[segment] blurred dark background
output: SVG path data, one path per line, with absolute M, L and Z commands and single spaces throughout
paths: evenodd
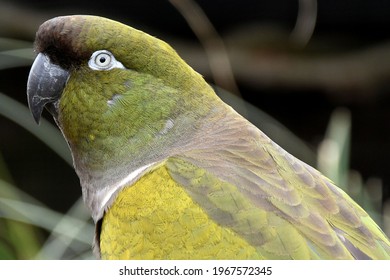
M 232 92 L 281 123 L 302 141 L 309 152 L 303 152 L 295 143 L 290 143 L 277 133 L 265 132 L 292 153 L 312 165 L 317 166 L 317 152 L 326 135 L 331 115 L 339 108 L 345 108 L 349 114 L 351 122 L 350 141 L 348 148 L 348 168 L 358 172 L 363 183 L 373 179 L 380 184 L 382 195 L 381 202 L 385 203 L 390 197 L 389 147 L 390 133 L 390 85 L 390 2 L 383 0 L 368 1 L 362 0 L 293 1 L 289 0 L 266 1 L 262 0 L 221 1 L 196 0 L 196 10 L 190 1 L 72 1 L 0 1 L 0 37 L 14 40 L 12 44 L 5 40 L 0 41 L 3 64 L 0 68 L 0 92 L 5 95 L 26 105 L 26 82 L 33 55 L 31 50 L 31 58 L 19 58 L 19 63 L 7 65 L 5 60 L 10 50 L 21 48 L 31 48 L 37 28 L 44 21 L 55 16 L 69 14 L 93 14 L 111 18 L 133 26 L 169 42 L 181 56 L 210 82 Z M 3 178 L 36 198 L 55 211 L 66 212 L 81 194 L 78 179 L 72 168 L 54 152 L 24 128 L 0 114 L 0 155 L 3 159 Z M 219 62 L 232 67 L 230 74 L 217 67 Z M 254 113 L 247 113 L 253 123 L 262 122 Z M 221 53 L 230 60 L 212 60 Z M 203 22 L 206 15 L 213 27 Z M 45 111 L 44 117 L 51 121 L 50 115 Z M 199 7 L 204 13 L 198 14 Z

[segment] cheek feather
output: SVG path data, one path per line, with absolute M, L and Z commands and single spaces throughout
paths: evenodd
M 115 94 L 107 101 L 107 105 L 110 107 L 111 107 L 117 104 L 117 103 L 122 97 L 122 95 L 120 94 Z

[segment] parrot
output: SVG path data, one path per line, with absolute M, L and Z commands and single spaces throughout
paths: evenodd
M 34 50 L 37 55 L 31 67 L 27 83 L 27 101 L 33 117 L 38 124 L 45 108 L 50 112 L 69 146 L 75 171 L 79 178 L 84 202 L 90 212 L 95 225 L 95 235 L 91 246 L 99 259 L 195 260 L 236 259 L 285 260 L 390 259 L 390 241 L 382 230 L 365 211 L 345 192 L 317 170 L 290 154 L 218 97 L 213 88 L 201 75 L 189 66 L 169 44 L 153 36 L 118 21 L 95 15 L 67 15 L 53 18 L 41 24 L 35 36 Z

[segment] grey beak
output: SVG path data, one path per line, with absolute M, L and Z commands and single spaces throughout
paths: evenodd
M 57 65 L 52 63 L 47 55 L 39 53 L 32 66 L 29 75 L 27 85 L 27 90 L 28 104 L 35 121 L 39 124 L 43 108 L 48 104 L 56 102 L 60 98 L 69 76 L 69 72 Z

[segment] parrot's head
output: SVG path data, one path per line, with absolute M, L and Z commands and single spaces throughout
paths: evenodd
M 54 18 L 42 24 L 36 34 L 35 50 L 38 54 L 31 69 L 27 86 L 28 103 L 34 118 L 38 123 L 45 107 L 50 111 L 68 143 L 72 153 L 75 168 L 80 178 L 85 196 L 97 189 L 104 189 L 123 181 L 130 172 L 159 161 L 172 154 L 188 140 L 197 128 L 200 119 L 218 107 L 215 102 L 219 102 L 214 92 L 201 76 L 185 63 L 169 45 L 162 41 L 145 33 L 115 21 L 95 16 L 74 15 Z

